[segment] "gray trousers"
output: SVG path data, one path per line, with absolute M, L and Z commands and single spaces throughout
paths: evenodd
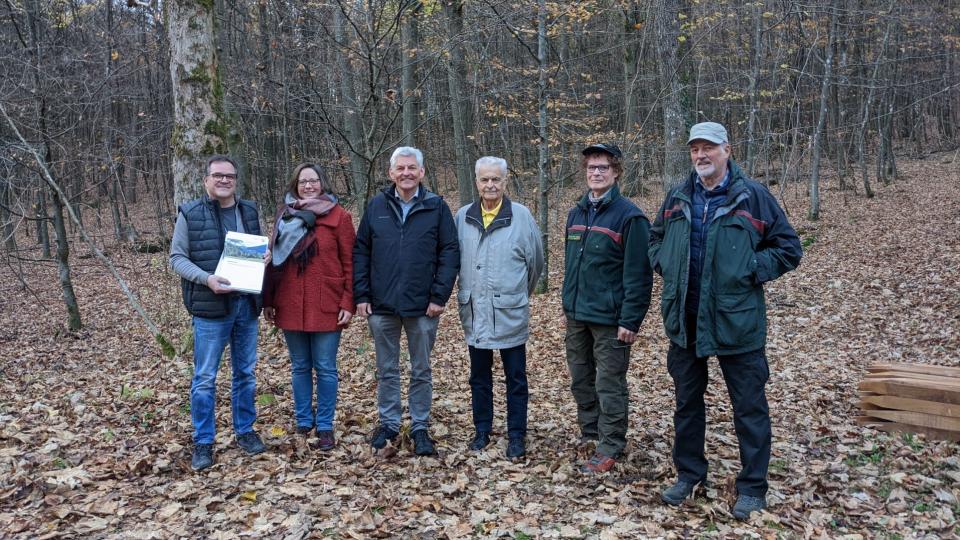
M 436 337 L 439 317 L 404 317 L 373 314 L 367 320 L 375 342 L 377 369 L 379 422 L 382 426 L 395 431 L 399 431 L 402 413 L 399 358 L 401 329 L 406 332 L 411 368 L 408 402 L 411 419 L 411 432 L 428 428 L 432 397 L 432 378 L 430 356 Z
M 577 405 L 578 421 L 583 437 L 598 439 L 597 450 L 605 456 L 618 458 L 625 448 L 627 440 L 629 397 L 626 378 L 631 346 L 617 339 L 617 327 L 589 324 L 568 318 L 565 341 L 568 367 L 571 375 L 571 390 Z

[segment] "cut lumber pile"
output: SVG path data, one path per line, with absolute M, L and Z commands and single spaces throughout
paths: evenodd
M 861 416 L 856 417 L 858 424 L 889 432 L 908 432 L 922 434 L 932 439 L 960 441 L 960 368 L 906 363 L 882 363 L 870 366 L 865 377 L 859 386 Z

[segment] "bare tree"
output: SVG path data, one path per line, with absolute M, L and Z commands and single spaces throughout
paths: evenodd
M 545 270 L 542 274 L 537 286 L 537 290 L 542 293 L 547 291 L 549 286 L 549 192 L 550 188 L 549 169 L 548 103 L 547 88 L 548 84 L 546 7 L 545 0 L 538 0 L 537 23 L 538 46 L 537 50 L 538 72 L 538 120 L 539 142 L 538 177 L 539 192 L 538 217 L 544 251 Z
M 449 53 L 447 74 L 453 131 L 454 151 L 456 158 L 456 174 L 458 182 L 460 205 L 468 204 L 476 198 L 472 165 L 474 159 L 471 145 L 468 139 L 472 133 L 472 129 L 470 101 L 465 97 L 466 85 L 466 70 L 463 53 L 464 29 L 464 8 L 462 0 L 444 0 L 443 6 L 447 21 L 447 38 L 449 42 Z
M 658 28 L 657 47 L 661 88 L 661 103 L 663 123 L 664 154 L 663 181 L 664 189 L 683 178 L 689 167 L 685 142 L 686 125 L 683 102 L 684 89 L 680 79 L 680 30 L 681 0 L 661 0 L 662 8 L 657 17 Z
M 812 146 L 811 173 L 809 183 L 810 206 L 809 217 L 812 221 L 819 219 L 821 202 L 820 195 L 820 164 L 827 114 L 827 106 L 830 93 L 832 72 L 834 57 L 834 46 L 836 41 L 837 23 L 837 7 L 834 1 L 829 7 L 829 30 L 828 39 L 824 49 L 825 56 L 820 94 L 818 120 L 813 136 Z
M 214 23 L 214 3 L 201 0 L 171 0 L 165 3 L 167 10 L 167 25 L 170 47 L 170 71 L 174 102 L 174 128 L 171 140 L 171 170 L 174 182 L 174 202 L 177 206 L 202 195 L 202 185 L 199 181 L 204 158 L 209 155 L 228 152 L 227 135 L 229 127 L 224 110 L 224 95 L 219 76 Z

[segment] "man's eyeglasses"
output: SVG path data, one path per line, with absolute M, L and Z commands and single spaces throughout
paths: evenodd
M 311 185 L 317 185 L 321 184 L 321 180 L 319 179 L 304 179 L 298 181 L 298 185 L 302 186 Z
M 217 172 L 219 173 L 211 173 L 210 175 L 214 180 L 219 181 L 227 180 L 230 181 L 234 181 L 238 178 L 237 174 L 227 174 Z
M 592 173 L 593 172 L 605 173 L 610 169 L 610 165 L 591 165 L 586 167 L 587 171 Z

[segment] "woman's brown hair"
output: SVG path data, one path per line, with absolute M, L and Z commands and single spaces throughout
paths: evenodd
M 324 194 L 333 194 L 329 179 L 322 165 L 311 163 L 302 163 L 295 168 L 291 176 L 291 179 L 287 187 L 287 192 L 299 199 L 299 176 L 302 171 L 309 168 L 316 172 L 320 180 L 321 189 Z

